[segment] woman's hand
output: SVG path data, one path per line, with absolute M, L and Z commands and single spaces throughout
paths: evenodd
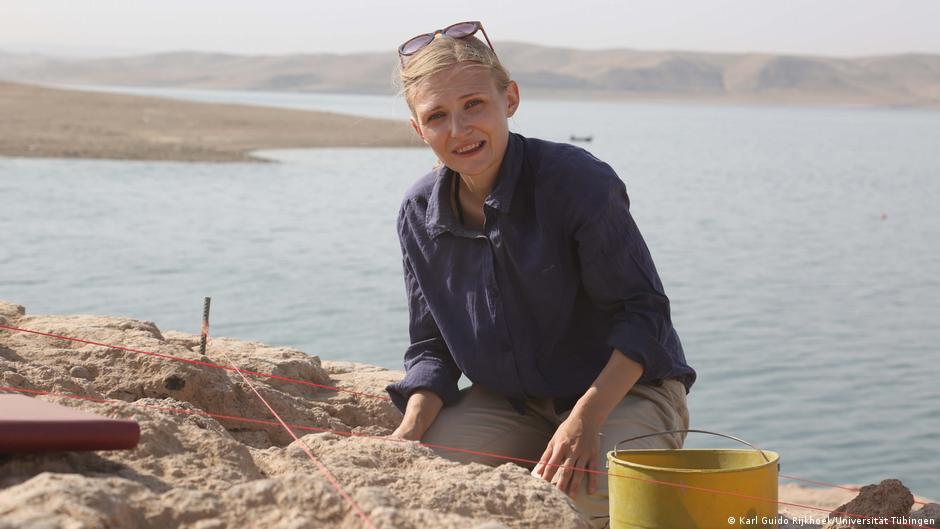
M 593 494 L 596 490 L 596 476 L 594 472 L 587 473 L 577 469 L 594 469 L 594 462 L 600 450 L 600 439 L 601 423 L 573 410 L 557 429 L 532 473 L 532 475 L 542 478 L 556 485 L 559 489 L 575 498 L 584 473 L 587 474 L 588 493 Z
M 390 439 L 414 441 L 419 441 L 436 418 L 443 405 L 442 399 L 430 390 L 424 389 L 417 389 L 409 396 L 404 415 L 400 424 L 393 433 L 386 437 Z
M 596 479 L 597 469 L 593 465 L 600 451 L 600 431 L 604 422 L 614 408 L 643 374 L 644 366 L 614 349 L 607 364 L 592 385 L 578 401 L 567 418 L 557 429 L 532 474 L 551 482 L 574 498 L 584 474 L 587 473 L 587 490 L 590 495 L 597 491 Z M 586 472 L 577 469 L 589 469 L 593 472 Z

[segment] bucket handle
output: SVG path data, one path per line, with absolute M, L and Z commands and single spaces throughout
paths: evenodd
M 619 446 L 624 443 L 644 438 L 673 433 L 704 433 L 724 437 L 744 444 L 749 446 L 760 453 L 767 463 L 771 461 L 761 449 L 754 445 L 737 437 L 726 434 L 704 430 L 692 429 L 685 429 L 683 430 L 673 430 L 651 433 L 633 437 L 619 442 L 615 445 L 614 450 L 615 454 L 619 453 Z

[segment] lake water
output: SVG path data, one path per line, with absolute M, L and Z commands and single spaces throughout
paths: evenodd
M 691 427 L 731 433 L 782 453 L 782 473 L 836 483 L 870 483 L 897 476 L 917 493 L 940 499 L 940 195 L 940 112 L 917 110 L 863 110 L 529 101 L 524 100 L 510 128 L 525 135 L 566 142 L 569 134 L 594 134 L 586 148 L 611 165 L 626 182 L 634 215 L 648 243 L 672 303 L 675 324 L 699 378 L 690 395 Z M 353 360 L 399 369 L 407 340 L 407 317 L 395 220 L 401 196 L 410 183 L 434 165 L 433 153 L 422 149 L 320 149 L 264 152 L 281 164 L 202 164 L 0 158 L 0 298 L 24 304 L 30 313 L 118 315 L 153 321 L 162 328 L 198 333 L 203 296 L 212 296 L 213 334 L 295 347 L 327 359 Z M 109 89 L 217 102 L 241 102 L 405 118 L 404 104 L 396 98 L 117 88 Z M 690 433 L 687 447 L 731 446 L 716 438 Z

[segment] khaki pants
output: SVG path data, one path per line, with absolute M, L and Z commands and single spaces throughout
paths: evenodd
M 424 436 L 422 442 L 538 461 L 558 426 L 567 418 L 570 412 L 556 415 L 552 399 L 531 399 L 526 401 L 527 415 L 521 416 L 505 398 L 476 384 L 462 390 L 460 399 L 455 405 L 443 408 Z M 606 454 L 614 449 L 616 443 L 634 436 L 661 431 L 688 429 L 689 419 L 684 384 L 671 378 L 660 387 L 636 384 L 611 413 L 603 425 L 600 443 L 601 447 L 594 469 L 606 472 Z M 597 529 L 607 524 L 609 514 L 607 476 L 595 474 L 597 489 L 591 496 L 586 491 L 587 475 L 583 475 L 574 503 L 589 518 Z M 619 448 L 681 448 L 686 436 L 681 433 L 649 437 L 625 444 Z M 435 448 L 442 457 L 462 462 L 475 462 L 496 466 L 506 463 L 506 459 Z M 517 463 L 531 470 L 535 464 Z

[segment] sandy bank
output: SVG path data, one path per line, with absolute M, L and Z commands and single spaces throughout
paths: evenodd
M 14 83 L 0 82 L 0 156 L 100 158 L 145 160 L 212 161 L 252 161 L 249 151 L 260 149 L 326 147 L 391 147 L 422 146 L 407 123 L 322 112 L 237 105 L 190 102 L 151 97 L 66 90 Z
M 279 425 L 247 421 L 273 418 L 238 375 L 230 371 L 98 345 L 85 344 L 26 332 L 0 329 L 0 387 L 32 390 L 35 397 L 109 416 L 133 419 L 141 425 L 141 441 L 137 449 L 126 451 L 0 456 L 0 529 L 17 527 L 124 528 L 323 527 L 349 529 L 367 527 Z M 352 391 L 343 392 L 266 377 L 254 377 L 252 381 L 286 421 L 298 426 L 300 438 L 326 466 L 379 529 L 422 529 L 589 528 L 567 496 L 512 462 L 493 468 L 477 464 L 462 465 L 444 460 L 424 446 L 380 438 L 391 432 L 402 416 L 385 397 L 384 386 L 403 373 L 360 363 L 325 361 L 297 350 L 223 338 L 213 339 L 205 357 L 198 353 L 198 336 L 159 329 L 154 323 L 114 317 L 27 315 L 23 307 L 0 301 L 0 325 L 9 326 L 219 365 L 228 365 L 228 358 L 243 369 Z M 831 509 L 856 496 L 848 491 L 827 492 L 785 485 L 779 499 Z

